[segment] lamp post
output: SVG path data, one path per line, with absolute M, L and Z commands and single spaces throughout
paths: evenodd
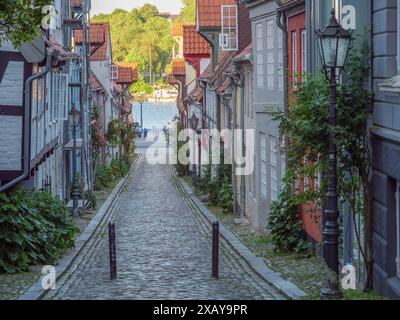
M 329 82 L 330 91 L 329 96 L 329 101 L 330 123 L 331 128 L 329 136 L 329 181 L 327 195 L 327 201 L 323 216 L 324 225 L 323 229 L 324 257 L 328 267 L 329 271 L 326 287 L 321 292 L 321 299 L 327 299 L 341 297 L 341 292 L 339 286 L 339 215 L 337 185 L 337 148 L 335 140 L 335 130 L 337 122 L 337 71 L 342 71 L 346 61 L 351 41 L 351 33 L 343 28 L 338 22 L 335 16 L 335 11 L 333 8 L 329 23 L 324 29 L 317 32 L 320 55 L 324 72 Z
M 77 144 L 76 132 L 81 120 L 80 113 L 76 108 L 73 103 L 71 110 L 68 115 L 68 120 L 69 124 L 73 129 L 73 146 L 72 150 L 73 170 L 72 195 L 73 205 L 73 217 L 79 216 L 78 206 L 79 202 L 79 188 L 77 172 L 77 148 L 76 144 Z
M 141 137 L 143 137 L 143 128 L 144 130 L 143 125 L 143 106 L 145 95 L 144 91 L 143 93 L 142 91 L 140 101 L 141 118 Z
M 194 152 L 193 156 L 194 161 L 192 169 L 192 181 L 193 189 L 196 190 L 197 180 L 197 170 L 195 157 L 196 153 L 196 141 L 194 140 L 193 152 Z M 191 129 L 195 131 L 196 135 L 195 134 L 195 139 L 197 139 L 197 133 L 199 121 L 199 119 L 195 114 L 195 112 L 194 111 L 192 115 L 189 119 L 189 125 Z

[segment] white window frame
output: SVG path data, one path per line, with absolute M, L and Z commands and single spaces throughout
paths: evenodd
M 304 192 L 308 191 L 310 187 L 310 177 L 306 175 L 304 175 L 303 180 L 303 188 Z M 306 155 L 303 160 L 305 166 L 308 165 L 308 160 Z
M 108 68 L 109 68 L 109 79 L 113 81 L 116 80 L 118 80 L 119 74 L 119 70 L 118 65 L 110 64 Z
M 267 88 L 270 89 L 274 89 L 275 79 L 275 60 L 274 56 L 275 52 L 274 39 L 275 35 L 274 28 L 275 23 L 274 20 L 268 20 L 267 23 L 267 37 L 266 58 L 266 62 L 267 70 L 266 74 L 267 82 Z
M 301 41 L 302 49 L 301 47 L 302 57 L 302 77 L 303 81 L 305 79 L 305 75 L 307 71 L 307 35 L 306 30 L 302 30 L 301 33 Z
M 220 46 L 223 51 L 234 51 L 238 50 L 238 5 L 221 5 L 221 23 Z
M 283 53 L 283 32 L 279 27 L 278 30 L 278 47 L 277 45 L 278 51 L 278 89 L 283 90 L 284 84 L 284 68 L 283 64 L 284 60 Z
M 53 120 L 63 121 L 68 119 L 68 114 L 69 92 L 69 74 L 53 73 L 52 77 L 53 85 L 52 83 L 53 92 L 52 96 L 53 98 L 52 105 L 53 111 L 52 109 Z
M 396 265 L 396 274 L 399 279 L 400 277 L 400 181 L 397 181 L 396 186 L 396 194 L 395 192 L 396 200 L 396 261 L 395 259 Z
M 263 198 L 267 198 L 267 136 L 266 134 L 261 132 L 260 135 L 260 188 L 261 195 Z
M 255 27 L 256 31 L 256 59 L 257 81 L 257 87 L 260 88 L 264 88 L 264 81 L 265 77 L 264 66 L 264 36 L 263 23 L 261 22 L 257 23 Z
M 291 36 L 292 48 L 292 72 L 293 80 L 292 78 L 293 84 L 293 88 L 295 89 L 297 88 L 297 84 L 298 66 L 298 59 L 297 55 L 298 55 L 297 35 L 297 31 L 293 31 Z
M 270 143 L 270 178 L 271 188 L 270 197 L 271 201 L 277 201 L 278 199 L 279 186 L 278 185 L 278 158 L 277 145 L 278 141 L 275 137 L 271 136 L 270 137 L 269 141 Z

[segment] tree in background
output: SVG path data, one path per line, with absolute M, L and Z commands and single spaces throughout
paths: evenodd
M 110 24 L 112 36 L 113 54 L 113 58 L 115 62 L 137 62 L 139 66 L 139 70 L 141 74 L 147 73 L 152 67 L 152 73 L 156 75 L 156 78 L 160 78 L 164 72 L 166 65 L 169 63 L 171 50 L 174 44 L 170 31 L 170 23 L 164 18 L 158 16 L 159 13 L 156 7 L 146 3 L 143 7 L 134 9 L 129 12 L 118 8 L 108 15 L 102 14 L 94 17 L 92 20 L 102 22 L 107 20 Z
M 16 48 L 24 42 L 25 42 L 34 40 L 39 34 L 42 21 L 49 13 L 42 9 L 53 2 L 52 0 L 33 0 L 29 1 L 25 0 L 0 0 L 0 46 L 3 38 L 12 42 Z
M 184 6 L 181 13 L 179 18 L 178 19 L 179 22 L 195 22 L 196 14 L 196 0 L 182 0 Z

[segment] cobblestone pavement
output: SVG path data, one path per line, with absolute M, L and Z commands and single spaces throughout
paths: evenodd
M 57 285 L 58 290 L 49 294 L 48 299 L 273 299 L 273 295 L 268 291 L 268 287 L 246 266 L 236 253 L 225 247 L 221 249 L 220 266 L 220 280 L 211 279 L 211 244 L 209 230 L 181 199 L 179 193 L 172 182 L 170 166 L 164 165 L 153 166 L 146 163 L 141 156 L 141 162 L 133 180 L 129 184 L 117 207 L 114 218 L 117 230 L 118 281 L 109 281 L 108 242 L 108 234 L 105 227 L 97 233 L 80 255 L 74 265 Z

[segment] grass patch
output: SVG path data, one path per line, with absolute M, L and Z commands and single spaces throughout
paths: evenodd
M 185 182 L 189 187 L 193 187 L 192 180 L 193 179 L 189 176 L 184 176 L 182 177 Z

